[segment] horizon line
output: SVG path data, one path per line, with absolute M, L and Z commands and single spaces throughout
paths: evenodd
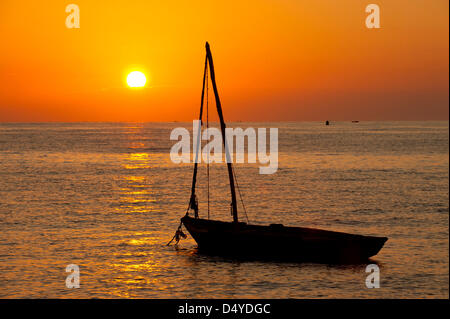
M 449 122 L 449 119 L 424 119 L 420 120 L 410 119 L 394 119 L 372 120 L 335 120 L 325 119 L 323 120 L 274 120 L 270 121 L 266 120 L 262 121 L 252 120 L 230 120 L 225 123 L 279 123 L 277 122 L 286 123 L 316 122 L 322 122 L 329 121 L 330 123 L 335 122 L 347 122 L 358 121 L 359 123 L 364 122 Z M 166 121 L 92 121 L 86 120 L 88 121 L 0 121 L 0 124 L 34 124 L 57 123 L 190 123 L 191 121 L 180 120 Z M 218 121 L 208 121 L 211 123 L 221 123 Z M 194 118 L 192 121 L 199 120 Z

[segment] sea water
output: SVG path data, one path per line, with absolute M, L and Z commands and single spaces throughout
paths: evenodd
M 246 212 L 239 199 L 239 220 L 257 224 L 281 223 L 290 226 L 311 227 L 369 235 L 390 237 L 383 249 L 369 262 L 358 265 L 334 265 L 240 260 L 203 255 L 197 252 L 195 243 L 190 236 L 175 246 L 167 246 L 187 209 L 190 193 L 193 164 L 175 164 L 170 161 L 170 133 L 176 126 L 191 129 L 192 123 L 0 123 L 0 297 L 7 298 L 449 298 L 449 122 L 333 122 L 328 127 L 322 122 L 287 122 L 281 123 L 229 123 L 230 127 L 279 128 L 278 171 L 270 175 L 259 175 L 259 164 L 237 163 L 235 169 Z M 197 190 L 201 217 L 231 221 L 229 183 L 225 164 L 210 164 L 209 209 L 207 202 L 208 187 L 206 165 L 200 164 Z M 366 288 L 366 266 L 371 263 L 378 265 L 380 272 L 380 288 Z M 81 287 L 69 289 L 66 285 L 66 265 L 79 265 Z

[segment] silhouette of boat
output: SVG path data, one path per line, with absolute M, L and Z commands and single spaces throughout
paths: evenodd
M 209 195 L 208 199 L 208 219 L 199 218 L 199 213 L 197 198 L 195 194 L 197 175 L 197 163 L 194 164 L 194 169 L 190 200 L 185 216 L 181 218 L 181 223 L 171 241 L 175 239 L 178 241 L 186 236 L 182 231 L 183 224 L 197 243 L 199 251 L 217 255 L 254 257 L 272 259 L 283 259 L 304 261 L 341 263 L 356 262 L 364 261 L 378 253 L 388 238 L 384 237 L 365 236 L 318 229 L 298 227 L 287 227 L 280 224 L 273 224 L 266 226 L 248 224 L 244 222 L 239 222 L 236 197 L 235 182 L 235 176 L 231 162 L 227 164 L 231 196 L 231 211 L 233 218 L 232 222 L 209 220 Z M 214 92 L 217 110 L 219 115 L 223 144 L 226 149 L 225 136 L 225 124 L 215 79 L 215 75 L 212 56 L 209 45 L 207 41 L 202 94 L 199 119 L 202 120 L 204 94 L 208 68 Z M 194 217 L 189 215 L 190 210 L 194 210 Z

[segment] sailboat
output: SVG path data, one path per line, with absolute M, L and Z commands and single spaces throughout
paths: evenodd
M 181 222 L 174 237 L 177 241 L 186 236 L 182 231 L 183 224 L 197 244 L 199 251 L 216 255 L 253 257 L 269 259 L 282 259 L 315 262 L 348 263 L 364 261 L 378 253 L 388 238 L 384 237 L 366 236 L 318 229 L 299 227 L 290 227 L 279 224 L 272 224 L 265 226 L 251 224 L 239 221 L 236 195 L 235 178 L 232 161 L 227 161 L 227 166 L 231 198 L 231 213 L 234 220 L 227 222 L 200 218 L 196 193 L 197 172 L 198 164 L 195 160 L 190 200 L 185 216 L 181 218 Z M 216 82 L 212 54 L 208 42 L 206 42 L 206 53 L 203 80 L 203 85 L 199 120 L 202 121 L 205 87 L 208 75 L 208 68 L 219 118 L 223 144 L 226 152 L 227 148 L 225 129 L 226 128 Z M 193 210 L 194 216 L 188 214 Z

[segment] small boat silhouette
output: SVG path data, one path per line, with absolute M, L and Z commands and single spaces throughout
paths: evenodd
M 208 201 L 208 219 L 199 218 L 199 212 L 197 198 L 195 193 L 197 177 L 197 163 L 194 164 L 194 169 L 190 200 L 185 216 L 181 218 L 180 226 L 169 244 L 174 240 L 178 241 L 186 236 L 181 229 L 183 224 L 197 243 L 199 251 L 215 254 L 229 256 L 261 257 L 271 259 L 282 259 L 321 262 L 343 263 L 364 261 L 378 253 L 388 238 L 384 237 L 365 236 L 325 230 L 299 227 L 287 227 L 280 224 L 273 224 L 266 226 L 247 224 L 238 220 L 238 215 L 235 185 L 235 176 L 231 162 L 227 164 L 231 196 L 231 211 L 233 218 L 232 222 L 209 220 L 209 197 Z M 215 80 L 215 75 L 212 56 L 209 44 L 206 42 L 206 53 L 203 82 L 202 99 L 200 110 L 200 120 L 202 120 L 203 104 L 208 68 L 214 92 L 217 110 L 219 116 L 223 143 L 226 149 L 225 136 L 225 130 L 226 126 L 224 121 L 221 104 Z M 189 215 L 190 210 L 194 211 L 194 217 Z

